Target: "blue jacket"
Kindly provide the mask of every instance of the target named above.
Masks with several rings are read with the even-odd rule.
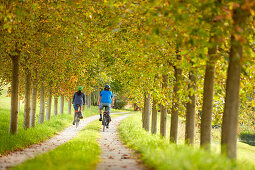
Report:
[[[111,105],[112,102],[111,97],[112,99],[113,95],[111,91],[103,90],[100,94],[100,95],[102,98],[101,99],[101,103],[110,103]]]

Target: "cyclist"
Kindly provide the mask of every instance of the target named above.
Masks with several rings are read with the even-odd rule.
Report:
[[[99,121],[102,121],[102,111],[103,107],[107,107],[105,109],[105,111],[108,111],[110,116],[111,111],[111,106],[115,105],[114,104],[113,99],[113,95],[111,91],[110,92],[110,87],[109,85],[105,85],[105,86],[104,90],[100,93],[100,96],[98,102],[100,117]],[[111,122],[111,117],[110,120]]]
[[[73,99],[72,104],[73,102],[73,106],[75,111],[74,112],[74,118],[73,125],[75,125],[75,112],[78,111],[78,106],[76,105],[80,105],[80,109],[82,110],[82,107],[81,106],[85,104],[85,96],[83,92],[82,94],[82,90],[83,88],[84,87],[80,86],[78,87],[78,91],[74,93]]]

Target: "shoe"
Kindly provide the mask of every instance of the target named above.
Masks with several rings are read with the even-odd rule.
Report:
[[[75,121],[73,121],[73,125],[75,125]]]
[[[109,128],[108,124],[106,127],[107,128]]]
[[[102,118],[100,118],[99,121],[102,121]]]

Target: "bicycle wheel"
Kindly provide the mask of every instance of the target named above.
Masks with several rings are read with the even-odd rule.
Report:
[[[79,121],[78,114],[76,114],[76,129],[79,125]]]
[[[105,120],[105,116],[104,114],[102,123],[103,125],[103,133],[105,130],[106,123]]]

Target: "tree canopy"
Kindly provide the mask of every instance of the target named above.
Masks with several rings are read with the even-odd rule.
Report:
[[[241,46],[243,56],[240,60],[242,67],[241,71],[240,112],[240,123],[245,124],[255,125],[254,119],[250,122],[255,106],[254,76],[255,70],[255,44],[254,40],[255,32],[255,2],[251,0],[225,1],[218,0],[194,1],[143,1],[131,0],[115,1],[101,0],[97,1],[69,0],[59,1],[55,0],[39,1],[28,0],[24,1],[16,0],[0,1],[0,34],[1,38],[0,45],[0,87],[5,84],[12,83],[13,70],[9,66],[17,59],[19,66],[19,89],[20,95],[24,95],[25,81],[25,75],[30,71],[33,84],[39,87],[45,86],[48,90],[52,90],[54,95],[60,95],[71,96],[78,86],[82,85],[88,95],[106,83],[111,83],[115,89],[142,106],[145,93],[151,93],[153,98],[157,99],[158,103],[169,109],[179,102],[179,115],[185,117],[185,103],[190,102],[190,96],[197,94],[197,110],[202,110],[203,96],[203,84],[207,63],[215,63],[214,95],[213,124],[219,124],[222,119],[224,109],[228,63],[236,58],[231,59],[230,54],[234,47]],[[190,78],[191,73],[196,77],[196,88],[191,88],[194,83]],[[180,77],[176,83],[175,69],[179,69]],[[179,90],[175,94],[171,93],[176,85]],[[167,87],[162,89],[165,75]],[[216,49],[215,53],[211,53],[213,49]]]

